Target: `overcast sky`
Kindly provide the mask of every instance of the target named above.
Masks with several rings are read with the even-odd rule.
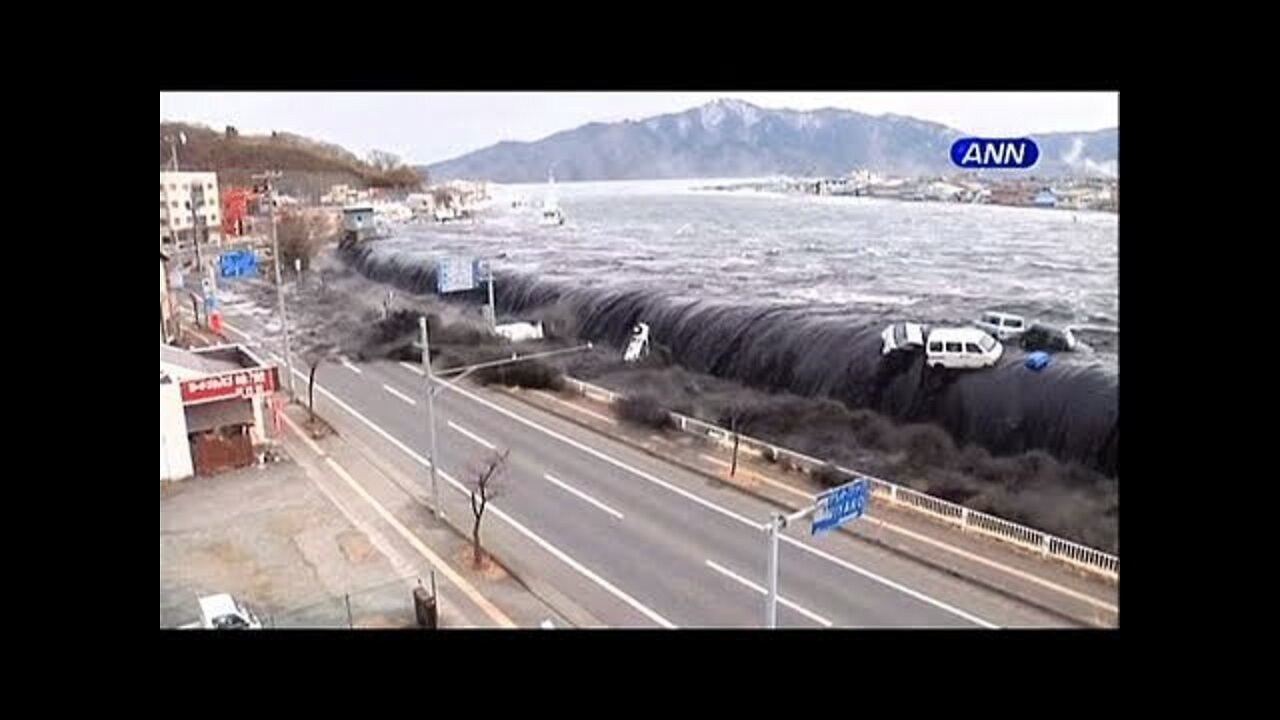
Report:
[[[893,113],[933,121],[979,135],[1011,136],[1060,131],[1086,131],[1118,126],[1118,93],[1012,92],[717,92],[549,92],[393,93],[161,92],[160,119],[203,123],[219,129],[229,124],[251,135],[278,129],[338,144],[362,156],[374,148],[390,151],[413,163],[429,163],[443,160],[505,140],[531,141],[593,121],[617,121],[681,111],[720,98],[737,98],[765,108],[809,109],[835,107],[873,114]]]

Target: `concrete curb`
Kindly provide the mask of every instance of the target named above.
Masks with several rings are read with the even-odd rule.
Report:
[[[1076,625],[1111,629],[1113,625],[1096,623],[1093,618],[1082,617],[1025,596],[991,582],[960,571],[927,557],[881,539],[855,533],[847,527],[841,526],[838,531],[848,536],[884,549],[897,555],[925,565],[960,580],[976,585],[1001,596],[1032,607]],[[524,392],[513,392],[511,388],[491,386],[510,397],[561,419],[615,440],[655,458],[672,464],[716,482],[720,485],[742,492],[782,510],[794,511],[800,508],[762,493],[752,488],[728,482],[724,478],[672,455],[660,453],[625,436],[608,433],[566,412],[526,399]]]
[[[553,609],[573,627],[606,627],[594,615],[559,591],[539,581],[530,581],[507,560],[486,549],[489,558],[523,588],[540,601]],[[333,434],[323,440],[336,439],[349,445],[419,506],[430,512],[430,506],[425,496],[411,483],[406,487],[402,472],[393,466],[388,465],[378,453],[360,438],[340,432],[336,426],[317,411],[316,416],[329,426]],[[446,514],[444,523],[431,516],[442,527],[452,532],[463,541],[470,542],[470,536],[465,528],[460,528],[455,521],[456,513]],[[302,403],[292,403],[300,406],[305,413],[306,406]]]

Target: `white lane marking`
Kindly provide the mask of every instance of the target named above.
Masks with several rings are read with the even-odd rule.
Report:
[[[538,546],[663,628],[674,630],[677,626],[655,611],[644,605],[628,594],[601,577],[491,503],[488,510]],[[317,383],[315,387],[317,391],[424,467],[430,467],[430,462],[396,438]],[[470,493],[464,486],[441,468],[437,474],[443,478],[457,491],[466,497]],[[295,375],[302,376],[301,372],[294,370]]]
[[[737,513],[717,505],[691,492],[662,480],[648,473],[633,467],[602,452],[583,444],[477,396],[455,385],[448,385],[447,388],[474,400],[522,424],[526,425],[606,462],[669,490],[709,509],[755,528],[764,529],[764,525],[753,521]]]
[[[348,369],[357,374],[363,374],[362,370],[350,362],[349,358],[343,357],[340,360],[341,364]]]
[[[999,629],[999,626],[984,619],[926,595],[816,548],[800,542],[788,536],[779,534],[781,540],[810,553],[834,563],[851,571],[899,591],[923,602],[953,614],[979,626],[990,629]]]
[[[624,518],[623,514],[603,503],[593,498],[587,494],[548,474],[544,474],[545,479],[566,491],[595,506],[599,509],[614,516],[620,520]]]
[[[476,434],[466,429],[452,421],[447,421],[448,426],[472,440],[490,450],[495,450],[495,445]]]
[[[499,626],[510,628],[517,628],[515,623],[446,562],[426,546],[375,499],[338,463],[304,433],[287,415],[282,415],[283,419],[293,432],[307,444],[313,452],[324,459],[333,471],[337,474],[394,529],[435,567],[441,570],[448,580],[458,587]]]
[[[619,468],[667,489],[706,508],[736,520],[750,527],[763,530],[765,526],[692,493],[667,482],[537,423],[463,389],[456,385],[447,385],[448,389],[462,395],[522,424],[526,425]],[[879,583],[984,627],[994,628],[999,627],[971,614],[897,583],[830,554],[794,540],[783,534],[782,539],[813,554]]]
[[[551,394],[544,391],[533,391],[534,394],[565,406],[580,413],[587,415],[613,425],[618,425],[617,420],[584,408],[558,398]]]
[[[1108,602],[1042,578],[1033,574],[981,556],[977,554],[866,514],[863,519],[892,531],[974,562],[994,569],[1113,613],[1118,613],[1118,607]],[[784,483],[774,480],[753,471],[747,471],[766,484],[802,497],[812,502],[818,496],[797,489]],[[700,454],[703,458],[726,467],[730,466],[730,463],[706,454]]]
[[[401,361],[397,364],[411,371],[420,376],[424,376],[425,372],[419,367],[410,363]]]
[[[1101,609],[1118,614],[1117,606],[1089,595],[1044,579],[1026,571],[1011,567],[913,531],[864,514],[863,519],[895,532],[960,556],[969,560],[992,568],[1092,605]]]
[[[224,322],[223,325],[226,329],[239,335],[249,342],[253,342],[251,335],[249,333],[241,331],[237,329],[232,327]]]
[[[708,566],[720,573],[748,587],[761,594],[767,594],[767,589],[731,571],[709,559],[705,561]],[[808,618],[828,628],[833,627],[833,622],[779,595],[778,603],[794,610]]]
[[[384,383],[382,386],[384,390],[411,405],[416,405],[416,400],[388,385]]]
[[[281,356],[274,352],[270,352],[271,357],[279,363],[284,363],[284,359]]]

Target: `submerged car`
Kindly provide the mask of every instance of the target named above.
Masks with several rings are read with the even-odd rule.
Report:
[[[926,362],[929,367],[941,367],[958,369],[969,368],[982,368],[994,366],[1002,356],[1003,345],[981,329],[970,327],[964,328],[947,328],[934,330],[928,334],[926,353]]]
[[[1078,342],[1070,328],[1061,329],[1041,324],[1034,324],[1022,334],[1021,341],[1023,349],[1030,351],[1050,351],[1067,352],[1077,350]]]
[[[887,355],[898,350],[916,350],[924,347],[924,338],[927,333],[927,328],[921,324],[906,322],[896,322],[886,327],[881,335],[882,341],[882,354]]]
[[[1027,325],[1025,318],[1018,315],[1001,312],[989,311],[983,313],[980,320],[975,323],[976,327],[1003,341],[1018,338],[1025,332]]]

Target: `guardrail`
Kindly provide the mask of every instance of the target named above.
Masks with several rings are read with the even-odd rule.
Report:
[[[872,498],[889,503],[895,509],[906,509],[954,526],[962,532],[983,535],[1070,565],[1111,580],[1117,580],[1119,575],[1119,560],[1117,556],[939,498],[854,470],[843,467],[744,435],[739,435],[739,452],[747,452],[779,462],[785,462],[807,474],[829,465],[850,476],[867,479],[871,484]],[[726,448],[733,447],[733,432],[724,428],[674,412],[669,412],[673,425],[684,432],[700,436]],[[565,384],[579,395],[608,404],[614,404],[624,395],[566,376]]]

